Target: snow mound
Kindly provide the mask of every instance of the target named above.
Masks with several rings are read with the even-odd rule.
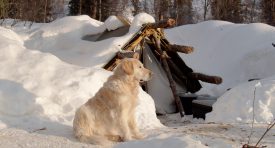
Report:
[[[222,76],[224,82],[220,85],[215,85],[204,83],[202,83],[203,87],[197,94],[208,94],[216,96],[221,96],[214,105],[213,112],[207,115],[206,121],[211,122],[250,122],[252,119],[252,108],[254,84],[256,82],[246,83],[252,79],[261,79],[262,87],[258,87],[255,107],[256,119],[257,122],[270,122],[275,116],[274,103],[274,80],[267,78],[275,75],[275,50],[271,43],[275,41],[275,28],[268,25],[259,23],[249,24],[234,24],[229,22],[219,21],[208,21],[192,25],[187,25],[165,30],[165,32],[169,41],[176,44],[194,46],[195,50],[193,53],[187,55],[185,54],[180,54],[180,55],[189,67],[190,66],[196,72],[201,72],[206,74]],[[231,88],[232,88],[229,92],[225,92]]]
[[[117,51],[119,51],[124,44],[132,37],[135,32],[131,32],[121,37],[116,37],[107,39],[102,41],[94,42],[87,41],[81,39],[86,35],[95,35],[104,32],[106,28],[110,22],[108,21],[104,24],[85,15],[80,16],[75,16],[65,17],[61,19],[55,21],[51,23],[45,24],[41,27],[26,35],[23,35],[28,37],[24,37],[24,45],[29,49],[33,49],[38,50],[42,52],[50,53],[56,56],[63,61],[75,65],[89,67],[101,67],[109,61]],[[132,25],[131,26],[132,30],[136,31],[141,27],[142,23],[153,22],[153,17],[145,13],[143,13],[136,16]]]
[[[148,23],[154,23],[155,21],[155,19],[150,15],[146,13],[140,13],[136,15],[133,20],[129,30],[130,33],[135,33],[141,28],[143,24]]]
[[[249,79],[262,78],[266,78],[275,74],[275,70],[273,66],[275,63],[275,50],[271,43],[275,41],[275,28],[268,25],[259,23],[251,24],[237,24],[221,21],[208,21],[192,25],[187,25],[165,30],[166,36],[171,43],[194,46],[195,50],[193,53],[187,55],[185,54],[180,54],[180,55],[189,67],[190,66],[195,71],[213,75],[217,75],[223,77],[223,83],[220,85],[215,85],[204,83],[202,83],[203,87],[199,93],[202,94],[210,94],[216,96],[220,96],[229,88],[231,88],[241,83],[247,82]]]
[[[241,84],[233,88],[220,97],[213,107],[213,111],[206,115],[206,122],[219,122],[226,123],[224,122],[233,123],[238,122],[247,123],[251,123],[253,120],[253,101],[254,103],[255,122],[262,122],[264,123],[273,121],[275,117],[275,76],[269,78],[257,81],[248,82],[248,83]],[[253,95],[255,90],[255,96]]]
[[[72,123],[76,109],[94,95],[112,73],[108,71],[96,67],[94,63],[90,64],[94,66],[88,67],[70,64],[63,61],[51,53],[65,54],[69,60],[80,57],[72,53],[77,52],[83,53],[79,48],[62,49],[61,45],[65,46],[74,44],[83,46],[94,45],[90,51],[95,57],[93,61],[101,59],[108,61],[108,59],[99,54],[94,54],[97,52],[107,52],[100,49],[101,45],[111,44],[107,40],[95,45],[90,42],[82,41],[75,37],[80,37],[91,27],[90,32],[101,27],[102,23],[93,20],[84,16],[67,17],[45,25],[31,33],[28,39],[24,40],[14,32],[0,27],[0,114],[0,128],[11,127],[21,128],[27,131],[47,127],[42,133],[59,136],[72,137]],[[155,110],[154,101],[147,93],[140,89],[136,114],[137,121],[140,129],[150,129],[163,126],[156,117]],[[116,52],[114,48],[113,51],[108,53],[108,57],[113,56],[112,52]],[[125,40],[121,39],[116,41],[119,44]],[[72,21],[79,26],[70,25]],[[29,46],[33,46],[30,50]],[[74,52],[67,51],[74,50]]]
[[[81,16],[72,16],[63,18],[50,23],[45,24],[41,27],[28,34],[25,40],[24,44],[28,49],[32,49],[42,51],[40,52],[50,53],[56,56],[62,60],[68,63],[80,66],[99,66],[107,61],[108,58],[118,50],[118,48],[114,49],[111,44],[107,44],[103,42],[96,42],[96,43],[85,41],[80,38],[88,34],[98,34],[103,32],[106,28],[103,23],[93,19],[85,15]],[[101,56],[103,58],[98,58]]]
[[[116,30],[117,29],[125,25],[115,16],[109,16],[105,21],[104,23],[108,31]]]

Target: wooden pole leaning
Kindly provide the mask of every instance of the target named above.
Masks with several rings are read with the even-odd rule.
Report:
[[[172,93],[176,103],[177,108],[179,109],[180,115],[182,117],[184,116],[183,112],[184,113],[182,104],[178,95],[177,92],[175,81],[173,79],[172,74],[169,67],[167,60],[167,58],[169,58],[167,54],[166,55],[166,51],[161,50],[161,43],[160,38],[157,33],[158,32],[154,32],[153,37],[154,43],[155,41],[156,50],[157,50],[156,52],[160,54],[161,60],[169,82]]]

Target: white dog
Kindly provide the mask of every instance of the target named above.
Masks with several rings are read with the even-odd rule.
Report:
[[[124,59],[116,68],[113,75],[108,78],[107,83],[106,81],[101,89],[96,93],[94,97],[90,99],[76,111],[75,117],[73,122],[74,134],[76,138],[83,142],[103,145],[111,141],[128,141],[132,139],[139,139],[143,138],[143,136],[138,129],[137,124],[135,118],[135,109],[137,104],[137,100],[140,81],[148,81],[151,77],[153,73],[149,70],[144,68],[142,63],[136,59]]]

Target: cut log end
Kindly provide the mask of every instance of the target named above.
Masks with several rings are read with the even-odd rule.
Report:
[[[187,54],[192,53],[194,51],[194,47],[189,46],[177,45],[173,44],[175,45],[170,45],[170,50],[175,52],[179,52]]]
[[[167,21],[167,27],[173,27],[176,23],[177,22],[173,19],[169,18]]]
[[[203,81],[204,82],[215,84],[217,84],[217,85],[222,83],[222,78],[218,76],[209,76],[204,74],[198,73],[191,73],[188,75],[192,78]]]
[[[176,21],[175,20],[170,18],[171,19],[160,21],[160,22],[148,24],[148,27],[152,29],[163,28],[173,27],[175,25]]]

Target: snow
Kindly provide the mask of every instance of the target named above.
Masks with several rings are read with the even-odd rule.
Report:
[[[72,122],[76,109],[94,95],[112,73],[97,67],[96,62],[103,58],[105,62],[113,55],[109,53],[104,59],[101,52],[107,52],[103,50],[110,46],[108,40],[100,43],[83,41],[81,37],[88,33],[95,34],[99,33],[105,30],[104,24],[92,19],[87,16],[79,16],[77,17],[67,17],[42,26],[28,32],[23,31],[18,34],[11,30],[0,27],[0,108],[0,128],[3,129],[12,127],[30,131],[46,127],[46,130],[40,132],[51,135],[63,136],[67,138],[72,138]],[[162,125],[156,116],[155,111],[154,100],[140,88],[139,99],[136,113],[139,129],[152,129],[162,127]],[[130,33],[123,38],[116,41],[119,45],[126,41],[132,35]],[[82,64],[76,60],[87,60],[87,58],[91,58],[89,66]],[[87,53],[94,56],[81,59]],[[70,63],[65,61],[71,61]],[[85,47],[86,49],[80,48]]]
[[[155,19],[150,15],[146,13],[140,13],[136,15],[131,24],[133,24],[130,27],[129,32],[131,33],[135,33],[140,30],[138,29],[141,28],[143,24],[148,23],[154,23],[155,21]]]
[[[213,111],[211,113],[207,114],[206,121],[214,122],[231,123],[239,122],[250,123],[253,121],[253,103],[254,101],[255,122],[261,122],[268,123],[272,122],[275,118],[275,76],[270,78],[264,79],[257,81],[253,81],[248,83],[244,83],[237,86],[233,88],[220,97],[213,107]],[[220,113],[222,112],[226,113],[226,117],[225,115]],[[255,92],[255,101],[254,98],[254,90]]]
[[[112,73],[101,68],[133,35],[146,22],[153,23],[153,16],[143,13],[135,17],[129,32],[125,36],[111,38],[96,42],[81,40],[84,35],[99,34],[105,31],[107,22],[99,22],[84,15],[66,17],[47,24],[34,24],[33,28],[29,28],[19,23],[14,27],[0,27],[0,147],[95,147],[95,146],[77,142],[72,133],[72,121],[76,109],[94,95]],[[213,107],[213,112],[207,114],[206,121],[186,116],[182,120],[178,114],[160,116],[158,120],[155,113],[155,103],[151,96],[140,88],[139,99],[136,115],[139,128],[148,136],[143,140],[133,141],[115,144],[115,147],[207,147],[240,147],[247,142],[251,131],[250,125],[252,118],[254,91],[256,87],[254,106],[256,116],[251,143],[255,144],[270,122],[274,120],[275,109],[275,73],[274,64],[275,51],[271,44],[275,39],[274,27],[263,24],[236,24],[220,21],[209,21],[198,24],[187,25],[165,30],[166,35],[169,41],[176,44],[195,46],[195,51],[188,55],[180,54],[184,61],[197,72],[222,76],[224,80],[224,84],[216,86],[203,83],[203,89],[197,93],[220,96],[218,100]],[[263,145],[274,147],[274,130],[273,128],[263,140]],[[246,81],[256,78],[262,79],[250,82]]]
[[[194,47],[195,51],[190,54],[180,54],[188,66],[192,67],[194,71],[212,75],[217,75],[223,77],[223,83],[220,85],[215,85],[203,83],[203,89],[198,93],[203,94],[210,94],[215,96],[219,96],[226,92],[226,90],[235,86],[241,83],[247,82],[250,79],[260,78],[260,79],[269,77],[275,75],[275,69],[273,68],[275,55],[275,51],[271,44],[275,39],[275,28],[268,25],[259,23],[251,24],[236,24],[220,21],[208,21],[192,25],[187,25],[165,30],[166,36],[171,43],[182,45],[189,45]]]
[[[166,136],[161,137],[152,139],[145,140],[144,142],[137,142],[137,141],[126,143],[121,144],[116,147],[126,148],[130,147],[135,148],[145,147],[156,148],[161,148],[159,147],[168,148],[166,147],[173,148],[177,148],[180,146],[186,148],[206,148],[206,146],[201,143],[201,141],[195,139],[194,137],[190,136],[185,136],[180,138],[171,136],[172,137],[164,137]]]
[[[219,97],[213,108],[213,112],[206,116],[206,120],[209,122],[240,122],[245,123],[249,122],[253,119],[252,112],[253,93],[256,82],[246,83],[251,79],[261,79],[262,86],[258,87],[255,103],[256,122],[270,123],[275,117],[274,103],[275,105],[274,84],[275,71],[274,67],[275,61],[275,50],[271,43],[275,41],[275,28],[268,25],[259,23],[249,24],[236,24],[220,21],[208,21],[192,25],[186,25],[166,30],[167,39],[175,44],[195,46],[195,51],[189,55],[180,54],[188,66],[192,67],[194,71],[212,75],[217,75],[223,77],[223,83],[220,85],[215,85],[202,83],[203,87],[197,94],[208,94]]]
[[[119,28],[125,25],[115,16],[109,16],[105,21],[104,23],[108,31],[114,30]]]

